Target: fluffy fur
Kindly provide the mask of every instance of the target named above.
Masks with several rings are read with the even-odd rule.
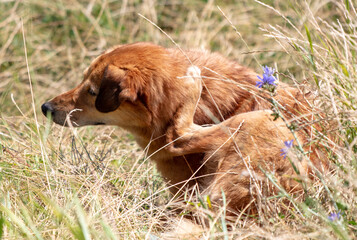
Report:
[[[274,180],[288,192],[295,192],[301,189],[296,179],[304,178],[308,172],[308,163],[306,159],[291,158],[296,169],[294,170],[290,161],[280,155],[284,140],[294,139],[293,135],[281,118],[274,120],[271,110],[261,110],[238,114],[218,124],[204,127],[194,124],[193,120],[195,106],[201,94],[201,78],[196,67],[190,67],[187,74],[191,80],[190,87],[191,98],[178,109],[174,122],[167,131],[167,142],[172,143],[165,147],[167,151],[176,156],[198,153],[204,153],[204,157],[198,172],[199,178],[195,179],[201,192],[210,196],[212,202],[221,206],[223,193],[227,199],[228,215],[234,214],[235,210],[246,208],[255,197],[275,193],[277,188],[266,179],[266,173],[272,174]]]
[[[172,185],[171,191],[176,194],[183,186],[190,187],[198,182],[200,188],[218,196],[221,192],[221,187],[225,190],[232,209],[240,209],[249,203],[251,199],[250,187],[252,174],[246,169],[246,163],[240,159],[249,159],[254,162],[252,166],[253,172],[260,172],[257,176],[263,176],[258,168],[262,166],[268,170],[274,170],[282,176],[294,174],[289,162],[282,159],[279,150],[284,147],[283,140],[292,139],[290,132],[283,128],[281,120],[277,122],[272,121],[269,112],[259,110],[271,109],[270,95],[254,86],[258,78],[255,72],[223,57],[215,53],[192,51],[182,52],[176,49],[168,49],[149,43],[137,43],[115,47],[107,51],[94,60],[84,72],[84,78],[76,88],[58,96],[42,105],[42,110],[45,115],[52,114],[54,122],[63,125],[79,126],[104,124],[119,126],[131,132],[140,146],[144,148],[148,146],[149,154],[166,181]],[[309,115],[304,115],[310,111],[309,105],[302,94],[298,90],[280,82],[274,99],[281,104],[282,112],[288,120],[303,115],[306,121]],[[192,125],[192,119],[196,126],[221,122],[221,124],[208,127],[196,133],[191,140],[176,142],[190,146],[189,150],[180,153],[169,145],[169,141],[174,140],[174,135],[181,136],[186,131],[179,131]],[[192,110],[195,88],[186,82],[187,70],[192,64],[200,69],[203,85],[198,106],[193,117]],[[239,126],[241,130],[235,133],[234,137],[217,152],[215,150],[220,147],[227,137],[225,128],[232,128],[233,133]],[[225,174],[219,178],[201,177],[208,173],[227,172],[238,171],[239,175]],[[312,149],[311,158],[315,165],[321,165],[316,151]],[[201,166],[215,151],[215,160]],[[241,152],[238,158],[236,152],[239,147]],[[302,142],[307,138],[300,134]],[[302,132],[311,133],[310,129],[306,129]],[[188,107],[191,111],[180,111]],[[236,184],[244,186],[240,189]],[[231,146],[236,143],[238,148]],[[289,188],[295,188],[293,183]]]

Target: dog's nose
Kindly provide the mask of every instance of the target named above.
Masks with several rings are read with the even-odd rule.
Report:
[[[54,114],[54,109],[51,103],[49,102],[44,103],[41,107],[42,112],[47,118],[48,114],[49,114],[53,116]]]

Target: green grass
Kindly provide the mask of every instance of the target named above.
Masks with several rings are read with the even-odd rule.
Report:
[[[210,216],[202,239],[274,239],[354,239],[357,235],[357,150],[356,101],[357,97],[356,76],[357,69],[356,46],[357,2],[353,0],[321,1],[266,0],[261,2],[249,0],[235,1],[138,1],[134,0],[124,1],[101,0],[87,1],[66,0],[58,1],[29,0],[25,1],[10,0],[0,2],[0,104],[0,239],[143,239],[161,235],[165,226],[162,220],[174,214],[167,188],[143,151],[135,144],[131,135],[120,129],[109,127],[91,127],[73,130],[64,129],[47,121],[40,112],[40,105],[46,100],[75,86],[82,78],[82,72],[92,59],[112,45],[140,41],[149,41],[168,47],[174,47],[172,41],[153,25],[137,14],[141,14],[155,23],[183,48],[201,48],[219,52],[261,73],[261,66],[266,64],[277,68],[280,80],[317,93],[317,106],[338,123],[332,134],[339,138],[328,145],[331,151],[330,161],[335,171],[329,175],[321,177],[321,181],[313,182],[306,181],[307,192],[303,200],[297,200],[285,193],[266,199],[257,219],[243,217],[233,224],[228,223],[224,217],[224,207],[218,216]],[[208,197],[194,201],[188,200],[195,214],[207,216],[210,203]],[[339,221],[331,221],[327,219],[330,213],[339,211],[342,215]],[[31,96],[30,75],[34,97]],[[285,205],[288,198],[290,209]]]

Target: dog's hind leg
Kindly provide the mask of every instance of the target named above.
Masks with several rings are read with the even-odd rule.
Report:
[[[190,95],[187,98],[178,109],[173,119],[174,119],[172,125],[171,124],[167,130],[166,137],[167,146],[164,148],[174,156],[178,156],[193,153],[200,153],[212,149],[212,142],[210,142],[213,138],[217,140],[222,136],[222,131],[225,126],[221,124],[208,127],[204,127],[194,124],[193,120],[198,101],[199,101],[202,89],[202,81],[199,68],[195,66],[189,67],[185,78],[183,78],[183,83]]]

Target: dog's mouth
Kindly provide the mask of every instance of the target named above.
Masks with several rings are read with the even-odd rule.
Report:
[[[105,123],[101,122],[97,122],[92,125],[105,125]]]

